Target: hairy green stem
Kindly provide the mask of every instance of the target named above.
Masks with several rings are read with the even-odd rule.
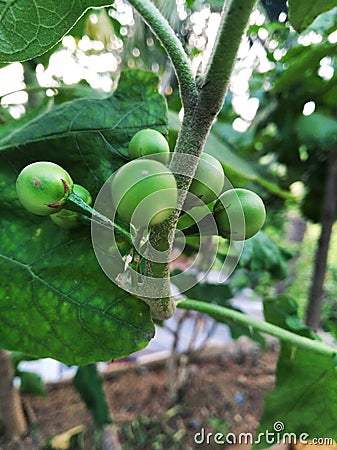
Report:
[[[157,283],[152,283],[156,292],[151,292],[152,295],[145,297],[140,297],[144,302],[148,304],[151,310],[151,314],[154,319],[161,320],[165,320],[171,317],[175,311],[175,303],[170,294],[170,281],[168,268],[168,264],[158,262],[153,265],[153,271],[148,271],[147,275],[143,280],[142,278],[143,283],[148,283],[150,284],[143,287],[146,292],[151,291],[151,278],[154,279],[161,278],[160,289]],[[85,213],[89,220],[114,231],[129,242],[131,247],[139,248],[137,242],[133,242],[131,234],[122,227],[103,215],[83,201],[79,196],[72,192],[69,196],[67,200],[68,205],[75,204],[75,209]],[[162,241],[160,251],[167,250]],[[151,259],[151,253],[147,256]]]
[[[198,311],[216,318],[229,319],[246,326],[251,327],[261,332],[266,333],[279,339],[290,343],[303,349],[313,351],[321,354],[328,355],[333,357],[337,355],[337,348],[333,348],[318,340],[315,340],[304,337],[284,329],[265,321],[259,320],[238,311],[221,306],[197,300],[188,299],[178,303],[177,306],[182,309]]]
[[[190,66],[190,61],[184,50],[181,42],[170,25],[153,3],[149,0],[129,0],[130,5],[131,4],[160,41],[171,61],[175,71],[180,89],[180,94],[184,108],[189,108],[194,105],[197,98],[197,92],[196,83],[193,77]]]
[[[240,43],[252,10],[257,0],[227,0],[224,5],[221,18],[218,35],[205,72],[199,79],[200,91],[199,105],[198,113],[201,119],[210,117],[211,116],[215,117],[221,108],[225,97]]]
[[[170,219],[160,226],[155,228],[151,234],[150,240],[155,250],[166,249],[168,253],[173,248],[174,236],[172,232],[176,226],[181,208],[184,202],[198,163],[198,159],[203,151],[208,135],[215,118],[222,106],[241,39],[256,0],[227,0],[223,9],[222,17],[217,40],[205,73],[201,75],[197,83],[194,79],[190,68],[190,64],[179,40],[166,20],[150,0],[130,0],[130,2],[159,39],[171,60],[175,70],[180,89],[180,93],[184,109],[184,117],[177,141],[170,167],[176,177],[179,190],[179,197],[177,209]],[[169,277],[168,262],[156,262],[149,259],[146,265],[146,273],[163,280],[164,291],[168,286]],[[161,308],[160,315],[165,311],[174,311],[171,297],[165,295],[156,302]],[[178,156],[182,154],[191,155],[197,157],[184,161]],[[151,310],[156,311],[156,303],[151,301]]]
[[[175,149],[175,153],[184,153],[199,157],[204,148],[209,133],[214,120],[222,107],[240,43],[256,0],[226,0],[224,5],[216,41],[205,71],[198,77],[198,97],[197,102],[192,110],[185,110],[184,118]],[[182,191],[180,202],[182,204],[196,169],[197,164],[189,161],[183,169],[187,177],[178,177],[178,186]],[[171,169],[176,173],[176,160],[173,155]]]

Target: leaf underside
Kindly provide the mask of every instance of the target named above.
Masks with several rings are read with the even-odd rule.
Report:
[[[303,1],[293,0],[289,0],[289,19],[292,25],[296,31],[301,32],[305,30],[314,20],[317,17],[321,14],[332,9],[337,6],[336,0],[309,0]]]

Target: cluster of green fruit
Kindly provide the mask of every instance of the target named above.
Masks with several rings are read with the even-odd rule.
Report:
[[[167,219],[175,208],[177,203],[177,188],[175,176],[167,167],[170,157],[170,151],[168,143],[162,134],[154,130],[144,129],[134,135],[129,144],[129,156],[131,161],[124,165],[114,176],[111,183],[112,200],[118,215],[128,223],[132,222],[137,228],[142,224],[156,225]],[[247,189],[229,189],[222,193],[225,178],[222,166],[218,160],[207,153],[202,153],[193,179],[189,189],[189,193],[184,205],[184,210],[191,210],[199,204],[209,205],[216,223],[219,236],[236,240],[247,239],[255,235],[262,227],[265,221],[266,214],[263,202],[257,194]],[[239,228],[234,229],[237,223]]]
[[[122,166],[112,177],[110,185],[112,204],[118,216],[127,223],[131,223],[137,228],[157,225],[168,219],[177,205],[178,195],[176,178],[167,166],[170,159],[170,151],[168,143],[164,136],[156,130],[144,129],[135,134],[130,141],[128,150],[130,161]],[[246,189],[230,189],[223,191],[225,176],[220,162],[209,154],[203,153],[200,158],[183,210],[191,210],[198,204],[194,199],[209,207],[216,223],[219,236],[236,240],[247,239],[255,235],[263,226],[266,215],[264,204],[258,194]],[[48,162],[36,162],[23,169],[17,180],[17,190],[19,198],[24,207],[35,214],[48,215],[58,224],[70,229],[78,224],[78,214],[62,208],[72,191],[87,203],[91,204],[91,197],[87,190],[73,182],[69,174],[58,165]]]

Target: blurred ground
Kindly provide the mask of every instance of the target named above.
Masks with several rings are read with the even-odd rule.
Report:
[[[180,370],[170,371],[174,376],[170,381],[167,360],[141,365],[131,361],[117,361],[111,364],[104,373],[104,386],[123,447],[128,450],[149,450],[154,449],[177,450],[228,448],[227,445],[217,445],[212,437],[207,444],[204,437],[208,433],[222,433],[224,437],[230,433],[231,439],[241,433],[255,433],[262,410],[263,395],[273,387],[275,366],[277,357],[277,349],[264,352],[244,338],[237,343],[228,344],[225,349],[207,347],[202,353],[197,353],[188,360],[184,357],[180,360]],[[22,449],[33,450],[42,449],[42,444],[50,437],[78,425],[84,425],[86,429],[86,450],[94,450],[91,439],[92,423],[91,418],[81,400],[69,381],[48,384],[48,397],[44,399],[27,395],[23,396],[24,403],[32,420],[31,431],[24,441]],[[20,448],[7,446],[0,443],[0,449],[9,450]],[[244,445],[237,448],[250,448]],[[183,377],[184,383],[179,382]]]

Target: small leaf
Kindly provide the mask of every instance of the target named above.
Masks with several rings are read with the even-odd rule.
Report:
[[[289,19],[291,24],[297,32],[301,32],[307,28],[314,20],[316,17],[325,12],[328,11],[336,6],[336,0],[307,0],[303,1],[293,0],[289,0]]]
[[[20,392],[27,393],[35,395],[39,395],[43,397],[47,396],[47,391],[46,386],[41,378],[38,374],[31,372],[24,371],[20,371],[19,374],[21,382],[20,385]]]

